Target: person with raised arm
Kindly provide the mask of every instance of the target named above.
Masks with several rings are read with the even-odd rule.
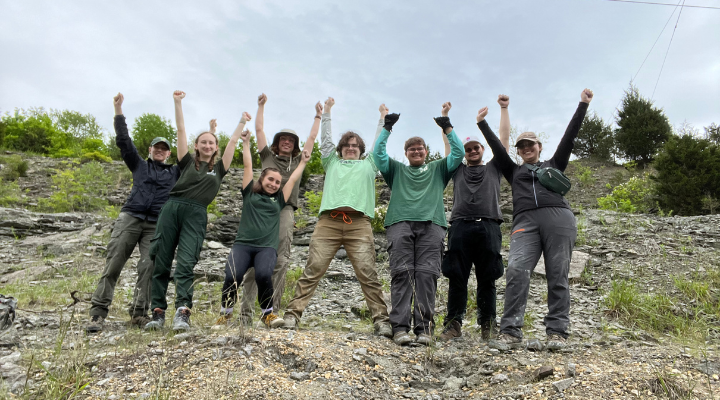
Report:
[[[404,149],[409,162],[409,166],[390,158],[385,148],[394,124],[399,120],[399,114],[388,114],[384,116],[384,125],[373,151],[375,162],[392,192],[385,220],[387,232],[391,285],[391,296],[392,308],[390,315],[394,342],[399,345],[407,345],[412,341],[408,333],[412,329],[416,336],[417,343],[428,346],[432,344],[434,329],[434,315],[437,280],[441,272],[441,261],[447,223],[444,210],[443,192],[452,175],[463,160],[463,146],[454,131],[448,115],[452,103],[447,102],[442,105],[442,116],[434,119],[448,138],[452,150],[449,156],[426,164],[427,148],[423,139],[419,137],[412,137],[405,142]]]
[[[463,141],[466,163],[460,165],[453,175],[453,205],[448,232],[448,249],[443,260],[442,269],[443,275],[449,279],[447,313],[444,319],[444,329],[439,339],[445,341],[463,336],[461,328],[467,305],[468,281],[474,263],[477,283],[476,295],[477,313],[477,323],[481,330],[482,339],[487,340],[496,334],[496,286],[495,281],[503,275],[504,269],[501,252],[502,237],[500,227],[503,221],[502,213],[499,205],[501,174],[497,156],[486,164],[483,162],[484,146],[476,136],[468,136]],[[497,100],[501,108],[500,138],[506,154],[509,149],[510,126],[508,109],[510,97],[500,94]],[[445,137],[447,155],[449,145]]]
[[[89,312],[91,318],[85,332],[94,333],[102,331],[106,319],[113,299],[114,290],[121,271],[137,245],[141,254],[137,266],[138,277],[133,293],[133,298],[128,311],[131,318],[131,325],[142,327],[150,320],[148,314],[150,306],[150,285],[153,269],[153,264],[149,256],[150,243],[154,234],[160,210],[169,197],[169,193],[181,174],[178,166],[165,164],[171,153],[171,142],[163,137],[156,137],[151,141],[147,158],[141,157],[130,136],[122,109],[124,98],[123,93],[118,93],[113,99],[115,112],[114,127],[116,134],[116,143],[119,148],[124,162],[132,173],[133,181],[131,192],[126,200],[114,225],[108,245],[105,267],[91,300],[92,305]]]
[[[477,116],[478,125],[500,166],[501,171],[512,187],[513,201],[513,222],[507,271],[504,307],[499,336],[489,341],[489,346],[502,351],[522,347],[522,330],[532,271],[543,254],[544,258],[548,289],[547,303],[548,311],[544,319],[547,339],[546,346],[547,350],[560,350],[566,347],[568,337],[570,298],[568,273],[577,232],[576,221],[568,202],[562,195],[543,186],[533,168],[549,167],[564,171],[567,167],[576,138],[594,93],[588,88],[581,92],[581,100],[553,156],[548,161],[540,162],[542,144],[534,132],[524,132],[518,136],[514,147],[524,163],[517,165],[505,151],[502,144],[491,130],[485,119],[488,112],[487,107],[481,109]]]
[[[330,96],[325,102],[321,128],[321,152],[323,166],[326,172],[318,220],[309,245],[309,255],[306,266],[295,288],[295,294],[283,317],[285,329],[297,329],[298,322],[340,246],[344,246],[361,287],[374,324],[375,334],[392,337],[393,333],[375,264],[376,256],[371,221],[374,217],[375,199],[375,178],[378,171],[372,153],[362,159],[366,149],[362,137],[353,131],[344,132],[336,147],[332,140],[331,121],[331,110],[336,101]],[[388,110],[383,103],[379,108],[381,115],[375,139],[379,136]]]
[[[248,270],[253,268],[255,281],[259,291],[258,300],[262,309],[261,321],[269,328],[276,328],[283,325],[283,321],[276,313],[273,306],[274,289],[272,279],[274,269],[276,265],[281,213],[292,194],[295,182],[300,180],[305,166],[310,158],[310,152],[304,150],[298,165],[283,186],[281,173],[277,168],[269,167],[263,169],[257,183],[253,179],[253,174],[250,147],[250,132],[246,130],[242,134],[244,169],[242,185],[243,204],[242,213],[237,235],[226,264],[225,277],[221,298],[221,314],[216,324],[225,325],[231,318],[233,309],[237,296],[238,288]]]
[[[180,331],[189,329],[193,294],[194,268],[198,261],[206,233],[207,221],[207,208],[217,195],[222,181],[232,161],[236,146],[245,125],[251,118],[248,113],[244,112],[221,157],[218,157],[218,137],[211,131],[201,132],[194,141],[194,154],[188,153],[188,144],[182,108],[182,101],[186,95],[183,91],[175,91],[173,95],[178,138],[177,142],[178,164],[181,174],[177,182],[170,192],[170,198],[161,211],[150,251],[150,256],[155,266],[153,274],[151,296],[152,320],[145,325],[145,329],[161,329],[164,325],[167,306],[166,295],[170,277],[172,262],[177,248],[174,278],[176,293],[175,305],[176,311],[173,320],[173,330]]]
[[[273,142],[269,146],[264,129],[264,109],[268,97],[263,93],[258,98],[258,107],[255,124],[257,140],[257,145],[263,169],[271,167],[279,170],[282,177],[282,189],[300,163],[302,158],[298,136],[293,129],[283,129],[274,135]],[[274,295],[272,303],[274,311],[279,310],[289,265],[289,259],[294,228],[294,212],[299,206],[299,193],[300,179],[294,182],[291,195],[280,215],[279,240],[277,252],[277,263],[274,269],[272,278],[274,290]],[[244,323],[249,323],[252,319],[258,288],[254,276],[255,270],[250,268],[243,280],[244,286],[241,308],[242,319]],[[315,140],[319,131],[322,108],[321,102],[316,102],[314,121],[309,135],[302,150],[311,154]]]

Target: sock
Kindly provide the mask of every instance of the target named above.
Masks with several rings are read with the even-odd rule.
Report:
[[[273,307],[268,308],[270,309],[262,309],[262,315],[264,316],[273,312]]]
[[[226,315],[232,314],[233,310],[233,307],[228,308],[222,307],[221,308],[221,314]]]

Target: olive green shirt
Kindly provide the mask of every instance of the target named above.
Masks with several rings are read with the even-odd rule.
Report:
[[[254,179],[242,190],[243,198],[243,206],[237,235],[234,243],[257,247],[271,247],[277,250],[279,243],[279,229],[280,213],[285,204],[284,193],[280,190],[272,195],[260,193],[255,193],[252,189],[254,185]]]
[[[220,188],[222,180],[227,172],[220,157],[216,157],[214,166],[212,171],[208,171],[208,162],[200,162],[199,169],[195,169],[195,157],[188,152],[178,163],[181,170],[180,178],[170,192],[170,197],[180,197],[195,201],[206,206],[208,206],[215,198]]]
[[[300,163],[302,156],[302,152],[295,157],[279,156],[271,151],[270,146],[266,146],[260,153],[262,165],[262,169],[270,167],[278,169],[282,177],[282,184],[279,191],[282,191],[283,187]],[[296,182],[289,199],[286,205],[291,205],[295,209],[299,208],[298,203],[300,180],[299,178]]]

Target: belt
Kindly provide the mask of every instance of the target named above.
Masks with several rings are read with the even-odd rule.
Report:
[[[485,221],[490,222],[494,222],[501,225],[502,221],[490,218],[461,218],[458,220],[469,222],[480,222]]]

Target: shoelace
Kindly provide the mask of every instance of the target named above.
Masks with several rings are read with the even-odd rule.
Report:
[[[333,211],[330,213],[330,217],[334,219],[338,216],[341,215],[343,216],[343,222],[345,222],[347,224],[352,224],[352,220],[351,217],[344,212],[342,211]]]

